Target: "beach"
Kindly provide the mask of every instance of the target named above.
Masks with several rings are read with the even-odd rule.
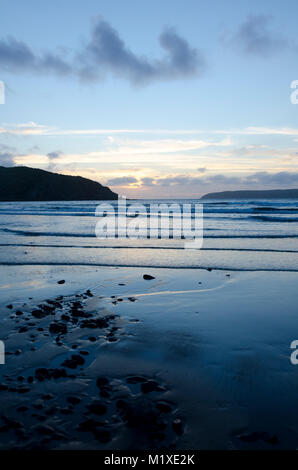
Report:
[[[235,220],[235,206],[225,205],[228,226],[221,221],[223,207],[215,206],[210,223],[206,222],[206,239],[202,251],[184,250],[179,240],[99,240],[91,236],[93,216],[50,214],[32,215],[32,204],[27,210],[30,215],[3,214],[0,278],[1,339],[5,345],[5,364],[0,366],[0,434],[1,449],[100,449],[111,450],[144,449],[295,449],[297,445],[298,421],[296,401],[298,381],[298,368],[291,363],[291,342],[297,339],[297,271],[296,223],[262,222],[260,226],[246,219],[251,203],[242,205],[242,227]],[[257,202],[254,207],[267,207],[267,212],[278,212],[277,218],[293,216],[297,202],[278,205]]]

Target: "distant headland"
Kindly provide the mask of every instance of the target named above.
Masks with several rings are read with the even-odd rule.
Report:
[[[222,199],[220,200],[229,199],[240,199],[244,200],[251,199],[249,200],[256,199],[298,199],[298,189],[284,189],[280,190],[249,190],[227,191],[221,192],[209,193],[201,197],[202,200],[207,199]]]
[[[43,170],[23,166],[11,167],[6,167],[0,166],[0,201],[49,201],[53,200],[60,201],[83,200],[116,200],[118,195],[106,187],[97,182],[78,176],[64,175]]]

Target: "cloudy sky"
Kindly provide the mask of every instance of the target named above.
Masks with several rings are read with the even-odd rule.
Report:
[[[298,105],[290,103],[291,83],[298,78],[297,0],[150,0],[63,0],[47,2],[35,0],[1,0],[0,31],[0,79],[5,85],[5,104],[0,104],[0,166],[23,165],[95,179],[123,195],[140,198],[163,197],[197,197],[208,192],[224,190],[298,187]]]

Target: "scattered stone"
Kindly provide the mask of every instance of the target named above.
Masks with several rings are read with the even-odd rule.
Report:
[[[64,284],[65,282],[65,280],[60,280],[56,283],[60,284]]]
[[[147,274],[144,274],[143,277],[144,280],[151,280],[155,279],[155,277]]]
[[[8,309],[13,309],[13,305],[11,304],[10,304],[6,306]]]

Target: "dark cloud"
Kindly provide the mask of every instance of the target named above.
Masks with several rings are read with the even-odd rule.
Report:
[[[241,48],[243,52],[249,55],[254,55],[264,57],[269,56],[284,48],[287,44],[287,41],[280,35],[270,29],[270,24],[272,20],[271,16],[263,15],[251,15],[241,24],[237,32],[233,37],[233,41],[237,46]]]
[[[163,59],[159,60],[150,60],[145,57],[136,55],[128,48],[120,37],[117,31],[113,28],[105,21],[99,20],[94,28],[91,39],[81,57],[84,63],[81,72],[83,78],[90,78],[94,79],[98,73],[112,72],[114,75],[125,78],[133,83],[144,84],[156,80],[170,79],[194,76],[200,74],[205,68],[205,61],[202,54],[196,49],[190,47],[186,40],[179,36],[174,29],[167,28],[160,36],[160,44],[166,53]]]
[[[49,161],[48,164],[48,170],[52,171],[56,171],[58,169],[57,162],[59,159],[59,157],[64,153],[58,150],[57,151],[53,151],[48,153],[47,156]]]
[[[283,171],[278,173],[258,172],[253,174],[246,177],[245,181],[253,184],[262,185],[270,185],[285,186],[294,184],[298,185],[298,173],[295,173]]]
[[[0,150],[0,166],[5,166],[11,167],[9,166],[14,166],[14,154],[9,152],[1,152]]]
[[[160,44],[165,53],[162,59],[150,59],[143,56],[139,56],[129,49],[116,30],[106,21],[99,19],[96,24],[86,45],[75,55],[73,60],[67,61],[61,53],[46,52],[38,54],[29,48],[24,42],[11,38],[0,40],[0,67],[5,70],[13,72],[20,71],[39,73],[52,73],[58,75],[64,75],[71,74],[87,80],[96,80],[110,73],[118,77],[126,79],[134,84],[146,84],[156,80],[167,80],[198,76],[205,70],[205,59],[200,51],[190,46],[187,41],[177,34],[174,29],[168,28],[159,36]]]
[[[27,71],[37,73],[52,73],[62,75],[72,72],[72,68],[63,58],[49,52],[46,52],[39,56],[34,53],[26,44],[13,38],[7,38],[9,39],[0,40],[0,66],[5,70],[14,72],[19,71]]]
[[[0,166],[13,166],[15,165],[14,161],[16,148],[2,144],[0,144]]]
[[[116,177],[109,180],[108,180],[106,184],[109,186],[125,186],[125,185],[138,182],[137,178],[130,176],[126,176],[124,177]]]
[[[194,176],[182,175],[163,177],[158,177],[154,178],[148,177],[142,178],[138,180],[136,178],[128,176],[129,177],[116,178],[109,181],[108,184],[122,186],[134,182],[138,182],[144,187],[174,187],[179,186],[195,188],[201,186],[223,187],[227,186],[233,189],[248,189],[252,187],[260,189],[264,187],[276,188],[281,187],[287,188],[288,187],[298,186],[298,173],[284,171],[276,173],[271,173],[263,171],[244,176],[235,176],[219,174],[215,174],[207,176]]]

